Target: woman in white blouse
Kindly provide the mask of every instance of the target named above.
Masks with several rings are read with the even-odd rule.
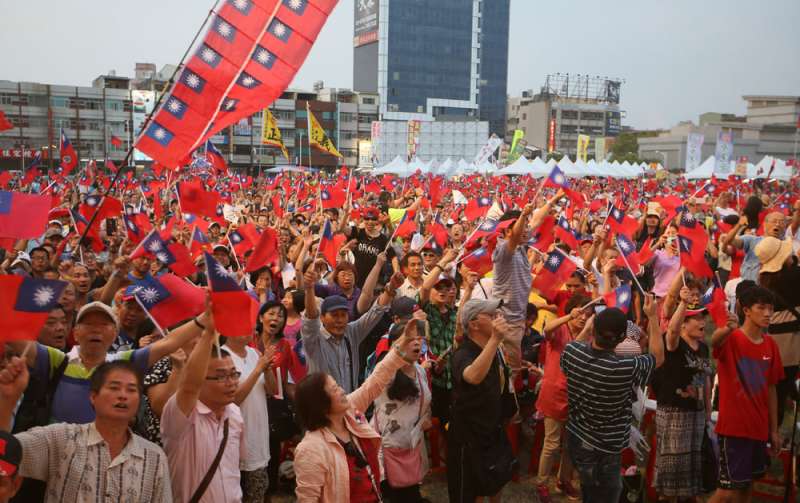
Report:
[[[431,393],[425,368],[418,363],[406,365],[397,371],[394,379],[374,402],[373,426],[382,435],[382,447],[383,461],[386,478],[382,485],[382,491],[388,503],[400,502],[414,503],[423,501],[420,492],[420,484],[428,469],[428,459],[424,439],[424,431],[430,426],[431,410]],[[402,334],[404,324],[395,324],[390,330],[389,345]],[[376,353],[380,353],[380,344]]]

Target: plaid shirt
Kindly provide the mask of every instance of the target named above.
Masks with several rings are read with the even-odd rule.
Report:
[[[429,341],[430,351],[436,356],[440,355],[453,345],[456,328],[456,316],[457,310],[454,308],[449,308],[443,315],[440,311],[439,307],[430,302],[421,305],[423,310],[426,314],[430,332],[430,337]],[[433,384],[442,388],[452,389],[452,371],[449,362],[445,366],[442,373],[438,375],[433,373]]]

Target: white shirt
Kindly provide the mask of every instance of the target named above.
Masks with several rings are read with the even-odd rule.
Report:
[[[252,471],[266,467],[270,459],[269,446],[269,422],[267,408],[267,395],[264,385],[264,377],[262,373],[244,401],[239,405],[245,426],[243,440],[247,452],[240,460],[240,470],[245,471]],[[222,347],[229,352],[237,370],[242,373],[239,382],[243,382],[254,370],[260,357],[259,353],[251,347],[245,347],[246,357],[242,358],[226,345]]]
[[[800,227],[797,231],[793,236],[791,226],[787,226],[785,237],[788,239],[792,239],[793,249],[796,254],[800,249]]]
[[[420,288],[413,286],[410,282],[408,278],[406,278],[402,285],[398,288],[397,292],[397,296],[402,296],[411,298],[416,300],[418,294],[421,287]]]

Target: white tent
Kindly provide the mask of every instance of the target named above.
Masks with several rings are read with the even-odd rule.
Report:
[[[459,175],[471,174],[475,172],[475,168],[474,164],[467,163],[462,157],[457,163],[457,169],[456,173]]]
[[[451,171],[455,169],[455,165],[451,158],[448,157],[447,159],[438,165],[433,173],[444,176],[448,179],[452,175]]]
[[[402,176],[407,176],[407,163],[398,155],[389,163],[377,169],[373,170],[372,174],[376,175],[381,174],[394,174]]]
[[[755,165],[750,164],[748,167],[748,178],[765,178],[769,175],[771,179],[784,180],[789,180],[793,175],[791,166],[787,166],[785,161],[770,156],[766,156]],[[770,174],[770,169],[773,172]],[[752,173],[750,168],[752,166]]]
[[[493,176],[515,175],[519,175],[532,174],[533,167],[532,163],[525,158],[521,156],[513,163],[509,166],[495,172],[494,172]]]

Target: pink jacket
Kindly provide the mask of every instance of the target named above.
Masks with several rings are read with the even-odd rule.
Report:
[[[349,470],[344,450],[335,437],[326,427],[315,431],[307,432],[295,451],[294,467],[296,478],[296,496],[298,502],[347,503],[350,499]],[[378,364],[370,377],[356,390],[347,396],[351,406],[346,416],[346,425],[353,436],[375,442],[377,450],[381,437],[366,420],[361,411],[366,410],[388,384],[393,380],[397,370],[403,367],[406,363],[396,351],[390,351],[386,357]],[[376,482],[380,484],[380,474],[376,473]]]

